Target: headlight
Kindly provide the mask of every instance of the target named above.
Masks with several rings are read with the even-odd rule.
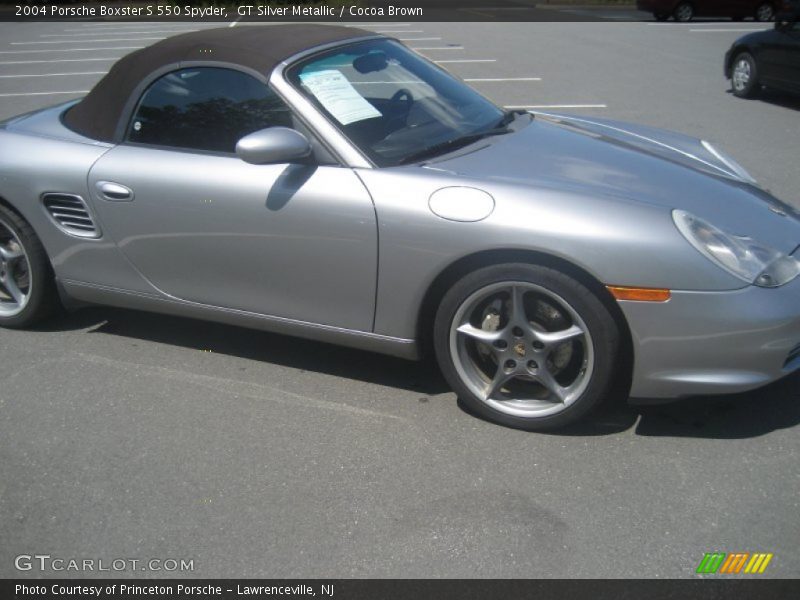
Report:
[[[729,155],[713,146],[709,141],[702,140],[702,146],[709,152],[730,169],[742,180],[751,184],[757,184],[756,180],[734,159]]]
[[[800,261],[779,251],[761,244],[747,237],[736,236],[720,229],[700,218],[681,210],[673,210],[673,219],[678,229],[683,235],[698,251],[730,273],[748,283],[763,287],[778,287],[794,279],[800,272]]]

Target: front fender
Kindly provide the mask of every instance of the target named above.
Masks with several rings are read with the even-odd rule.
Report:
[[[531,251],[560,258],[587,272],[603,284],[690,290],[721,290],[741,288],[743,283],[716,266],[694,249],[679,233],[672,220],[670,208],[601,196],[589,198],[570,192],[456,178],[445,174],[429,173],[417,167],[359,171],[375,202],[379,226],[379,276],[375,328],[376,333],[410,338],[415,336],[418,310],[430,285],[448,266],[465,257],[481,252],[501,250]],[[469,222],[449,220],[434,213],[429,206],[429,199],[436,190],[449,186],[474,187],[494,197],[494,210],[483,220]]]

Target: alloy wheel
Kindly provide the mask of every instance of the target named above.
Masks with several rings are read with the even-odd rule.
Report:
[[[589,384],[595,363],[592,339],[586,324],[574,308],[561,297],[546,288],[529,282],[516,281],[492,284],[475,292],[460,305],[453,318],[450,330],[450,350],[456,371],[465,385],[479,400],[498,411],[512,416],[534,418],[556,414],[566,409],[579,399]]]
[[[15,316],[24,310],[30,298],[31,290],[30,264],[25,250],[16,234],[8,224],[0,219],[0,316],[6,317]]]
[[[741,58],[735,64],[732,76],[732,82],[735,90],[740,91],[745,90],[750,81],[751,75],[751,66],[748,60]]]

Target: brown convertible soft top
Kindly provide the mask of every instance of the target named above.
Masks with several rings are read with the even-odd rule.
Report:
[[[375,34],[358,28],[306,24],[294,25],[279,25],[213,29],[192,32],[171,37],[131,53],[120,59],[81,101],[67,112],[63,120],[69,128],[92,139],[109,142],[113,141],[118,124],[129,98],[141,81],[155,71],[170,65],[191,61],[205,61],[237,64],[267,75],[280,63],[293,55],[316,46]]]

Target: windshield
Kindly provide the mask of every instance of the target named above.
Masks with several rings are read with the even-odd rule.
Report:
[[[504,112],[476,92],[443,70],[394,41],[383,39],[356,43],[318,54],[291,67],[287,74],[289,80],[342,130],[344,134],[378,166],[393,166],[449,151],[478,139],[483,135],[494,135],[504,123]]]

